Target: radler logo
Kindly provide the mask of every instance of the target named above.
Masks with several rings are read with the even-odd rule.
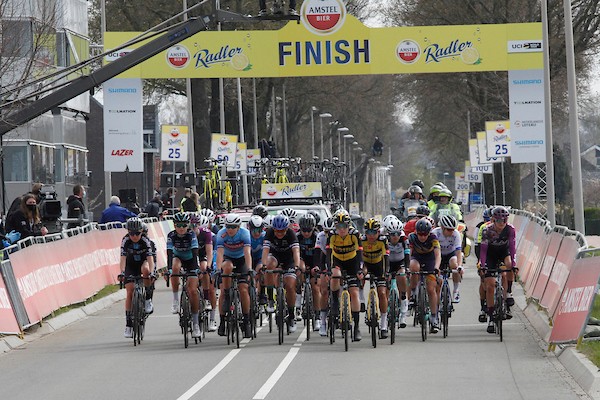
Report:
[[[331,34],[339,29],[344,23],[347,12],[344,4],[342,0],[305,0],[301,9],[302,20],[305,27],[310,31],[316,34],[323,35]]]

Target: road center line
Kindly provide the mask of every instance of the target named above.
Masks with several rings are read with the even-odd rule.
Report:
[[[302,332],[297,341],[290,349],[286,356],[272,374],[255,395],[252,400],[260,400],[264,399],[276,384],[282,376],[293,360],[299,351],[301,345],[306,339],[306,327]]]

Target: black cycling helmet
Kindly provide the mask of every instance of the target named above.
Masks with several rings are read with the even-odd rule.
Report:
[[[416,180],[414,180],[411,184],[411,186],[417,186],[421,188],[422,189],[424,189],[424,184],[422,180],[418,179]]]
[[[431,222],[427,219],[425,218],[421,218],[416,224],[415,228],[417,233],[428,234],[431,232],[432,226]]]
[[[318,225],[320,222],[320,216],[318,212],[314,210],[310,210],[306,213],[312,215],[315,219],[315,225]]]
[[[417,216],[429,216],[430,214],[430,210],[428,206],[424,205],[420,205],[416,208],[416,212]]]
[[[258,205],[254,207],[252,214],[254,215],[258,215],[262,218],[264,219],[268,214],[268,212],[265,206],[261,205]]]
[[[300,229],[305,230],[311,230],[315,228],[316,226],[316,221],[313,215],[308,213],[305,213],[307,214],[302,215],[298,222]]]
[[[413,185],[409,187],[408,190],[409,193],[412,194],[418,193],[419,194],[423,194],[422,189],[422,188],[417,185]]]
[[[141,219],[137,217],[133,217],[129,219],[128,219],[126,223],[126,229],[131,232],[142,232],[143,228],[143,223]]]

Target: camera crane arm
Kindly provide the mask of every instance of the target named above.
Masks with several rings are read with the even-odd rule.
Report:
[[[184,23],[170,30],[165,34],[136,49],[122,57],[102,67],[88,75],[76,79],[44,97],[29,104],[5,117],[0,119],[0,137],[16,128],[73,98],[95,87],[176,44],[194,35],[199,32],[207,29],[207,24],[203,18],[198,17],[190,19]]]

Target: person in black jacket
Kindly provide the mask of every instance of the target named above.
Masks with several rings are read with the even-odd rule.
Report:
[[[168,212],[168,214],[173,214],[174,204],[175,195],[177,194],[177,189],[172,187],[169,187],[165,193],[161,196],[161,201],[163,205],[163,210]]]
[[[68,197],[67,202],[68,210],[67,217],[72,218],[83,219],[85,212],[85,207],[83,203],[83,199],[85,196],[85,191],[82,185],[75,185],[73,188],[73,194]],[[67,227],[67,230],[81,225],[81,222],[70,222]]]
[[[159,195],[156,195],[155,197],[151,199],[145,207],[144,212],[149,216],[147,217],[152,217],[159,218],[161,215],[161,210],[163,206],[163,204]]]
[[[13,230],[20,233],[20,238],[23,239],[30,236],[38,236],[45,235],[49,232],[42,224],[35,194],[28,193],[22,197],[20,208],[9,216],[6,223],[6,230],[9,232]]]

